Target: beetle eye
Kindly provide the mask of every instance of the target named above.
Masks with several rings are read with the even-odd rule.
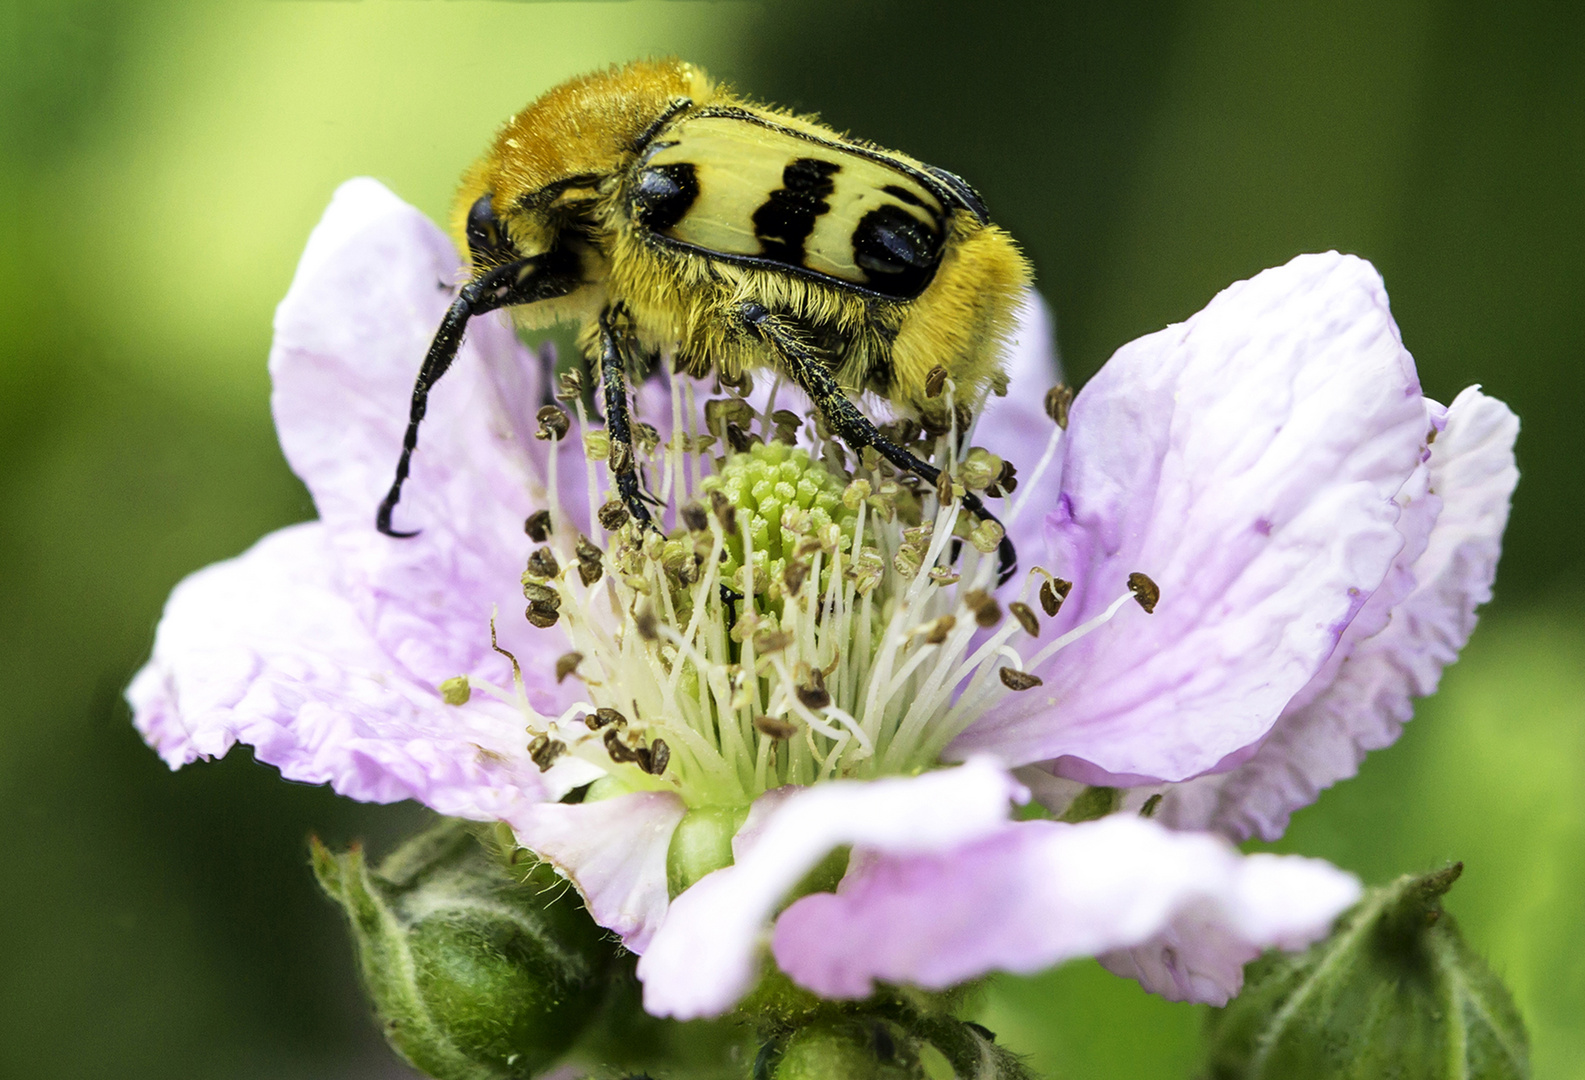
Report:
[[[510,248],[510,241],[503,226],[493,211],[492,193],[486,192],[477,199],[469,210],[465,231],[471,254],[475,262],[498,260],[506,249]]]

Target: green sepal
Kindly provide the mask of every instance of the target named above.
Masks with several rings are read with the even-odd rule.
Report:
[[[1031,1074],[1017,1058],[996,1043],[993,1034],[977,1025],[945,1016],[913,1016],[892,1011],[830,1011],[766,1044],[754,1066],[754,1080],[1030,1080]]]
[[[566,1052],[599,1010],[616,950],[548,866],[529,863],[515,867],[481,844],[474,825],[450,820],[410,841],[373,871],[357,846],[339,856],[311,840],[312,866],[325,892],[342,906],[349,919],[362,974],[389,1043],[411,1064],[439,1080],[492,1080],[530,1077]]]
[[[958,1018],[977,988],[969,983],[941,993],[886,985],[861,1002],[824,1000],[794,985],[783,973],[772,970],[738,1010],[758,1030],[763,1043],[752,1071],[753,1080],[1030,1080],[1032,1074],[982,1026]]]
[[[1102,786],[1088,786],[1076,796],[1072,802],[1057,819],[1069,823],[1079,823],[1097,820],[1114,812],[1121,804],[1121,792],[1118,788]]]
[[[1332,936],[1300,955],[1272,953],[1248,966],[1244,994],[1211,1018],[1208,1080],[1455,1080],[1520,1080],[1529,1076],[1527,1032],[1506,988],[1464,941],[1440,900],[1463,870],[1457,865],[1423,876],[1408,875],[1372,891],[1340,920]]]

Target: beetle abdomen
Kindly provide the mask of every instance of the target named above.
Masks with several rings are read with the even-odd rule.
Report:
[[[946,234],[947,197],[933,178],[905,161],[866,147],[824,139],[735,110],[704,111],[687,116],[660,134],[639,164],[629,190],[630,215],[660,243],[731,261],[794,270],[842,286],[892,299],[913,299],[925,289],[939,263]]]

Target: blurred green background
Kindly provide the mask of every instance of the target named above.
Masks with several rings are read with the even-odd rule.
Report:
[[[0,673],[0,1074],[9,1077],[399,1077],[358,996],[339,914],[317,896],[305,863],[305,835],[386,843],[420,820],[416,809],[363,807],[280,779],[243,752],[172,775],[135,737],[119,693],[146,654],[164,596],[181,576],[313,511],[274,444],[264,364],[272,316],[306,236],[339,180],[371,173],[432,215],[444,214],[455,178],[506,115],[558,80],[633,55],[680,52],[761,97],[796,106],[968,176],[1028,249],[1057,312],[1068,370],[1082,379],[1122,342],[1193,313],[1221,286],[1304,251],[1335,247],[1369,256],[1382,271],[1428,392],[1443,400],[1477,380],[1521,414],[1523,472],[1495,602],[1465,656],[1399,743],[1297,818],[1281,849],[1324,855],[1374,881],[1462,857],[1469,866],[1449,905],[1512,987],[1532,1028],[1537,1077],[1585,1077],[1585,580],[1579,529],[1585,486],[1579,367],[1585,344],[1585,6],[1357,0],[983,4],[897,3],[126,2],[16,0],[3,12],[0,299]],[[1184,1076],[1197,1060],[1201,1011],[1158,1001],[1084,963],[1037,978],[997,980],[984,1000],[983,1020],[1055,1078]]]

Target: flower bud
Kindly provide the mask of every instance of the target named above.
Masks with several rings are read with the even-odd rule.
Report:
[[[564,896],[565,886],[543,864],[516,872],[483,847],[468,824],[451,820],[410,841],[372,872],[357,846],[339,856],[312,840],[313,866],[320,885],[348,914],[364,980],[392,1046],[414,1066],[439,1080],[488,1080],[530,1077],[565,1052],[583,1030],[600,1005],[613,952],[582,906]]]
[[[799,1027],[779,1042],[768,1045],[755,1075],[767,1075],[773,1080],[1005,1080],[1029,1080],[1031,1073],[1013,1056],[995,1043],[994,1035],[981,1026],[942,1016],[920,1017],[898,1012],[872,1013],[862,1012],[826,1014]]]
[[[1205,1075],[1213,1080],[1318,1080],[1324,1078],[1402,1077],[1406,1080],[1510,1080],[1529,1076],[1527,1035],[1507,989],[1463,941],[1451,917],[1442,909],[1441,898],[1463,870],[1460,863],[1441,871],[1418,877],[1409,875],[1373,891],[1340,921],[1332,936],[1300,955],[1272,953],[1248,966],[1245,992],[1212,1020],[1210,1065]]]

